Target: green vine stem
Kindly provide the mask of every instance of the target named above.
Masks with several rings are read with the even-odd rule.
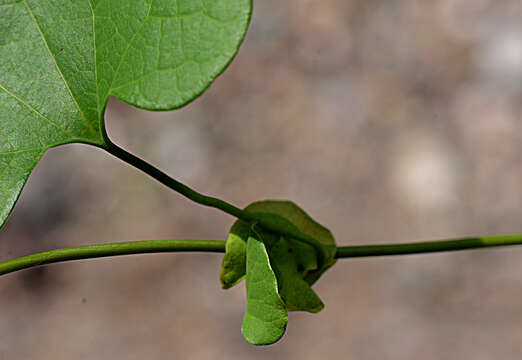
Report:
[[[370,257],[381,256],[402,255],[428,253],[465,250],[504,246],[522,245],[522,234],[511,234],[509,235],[495,235],[483,237],[475,237],[435,241],[387,244],[352,246],[347,246],[337,247],[336,258]]]
[[[52,250],[17,258],[0,263],[0,276],[20,270],[46,264],[66,261],[125,255],[151,253],[180,252],[208,252],[225,253],[225,240],[149,240],[145,241],[122,242],[84,246]],[[336,258],[368,257],[379,256],[402,255],[464,250],[503,246],[522,245],[522,234],[514,234],[512,235],[504,235],[425,242],[369,245],[343,246],[337,248]]]
[[[0,262],[0,275],[2,275],[36,266],[66,261],[135,254],[174,252],[225,252],[225,240],[146,240],[142,241],[121,242],[57,249],[33,254],[12,259],[4,262]]]

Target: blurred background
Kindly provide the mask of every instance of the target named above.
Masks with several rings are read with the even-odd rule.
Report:
[[[256,0],[252,25],[236,60],[205,94],[182,110],[165,113],[145,112],[111,99],[106,115],[108,130],[115,142],[204,193],[220,197],[242,207],[258,199],[291,199],[332,230],[340,245],[414,241],[480,235],[522,232],[522,3],[518,0],[450,0],[426,1],[369,0]],[[314,286],[327,306],[320,314],[292,313],[285,338],[272,347],[256,348],[243,341],[240,328],[245,306],[244,283],[226,292],[220,289],[218,275],[222,254],[174,254],[134,256],[51,265],[0,277],[0,359],[246,359],[329,359],[519,359],[522,348],[522,248],[510,248],[427,255],[341,260]],[[98,149],[82,145],[69,145],[48,151],[33,174],[7,226],[0,233],[0,260],[59,247],[117,241],[182,238],[225,239],[232,217],[194,204]]]

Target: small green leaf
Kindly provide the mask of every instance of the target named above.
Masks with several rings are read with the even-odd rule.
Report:
[[[66,143],[78,142],[101,146],[106,145],[104,135],[104,112],[109,97],[114,96],[134,106],[151,110],[168,110],[182,107],[200,95],[227,66],[236,53],[248,27],[252,8],[252,0],[0,0],[0,227],[4,224],[33,168],[47,149]]]
[[[278,289],[276,277],[271,267],[269,257],[263,242],[253,237],[249,237],[247,241],[246,262],[246,278],[247,308],[242,325],[242,332],[246,340],[255,345],[267,345],[272,344],[279,340],[285,332],[288,319],[288,315],[284,304],[278,293]]]
[[[315,268],[311,269],[310,262],[312,257],[316,257],[306,248],[310,246],[301,242],[301,246],[297,247],[297,252],[301,261],[305,260],[309,263],[304,268],[312,271],[305,271],[304,278],[309,284],[313,284],[324,272],[336,262],[335,255],[337,250],[334,238],[329,230],[312,219],[310,216],[294,203],[289,201],[267,200],[252,203],[244,209],[253,214],[259,219],[275,224],[277,227],[290,232],[297,230],[298,232],[311,238],[318,242],[327,255],[323,265],[320,269]]]
[[[335,241],[329,230],[316,222],[295,204],[288,201],[267,200],[253,203],[245,208],[260,219],[265,220],[269,219],[270,223],[277,224],[278,228],[304,234],[311,237],[324,247],[328,256],[322,268],[318,269],[317,255],[313,247],[295,239],[287,238],[287,242],[291,244],[292,251],[289,255],[297,265],[298,273],[310,286],[330,267],[336,262],[335,255],[336,250]],[[223,262],[220,278],[223,288],[228,288],[239,282],[245,275],[246,243],[251,232],[249,223],[238,219],[234,224],[227,239],[226,252]],[[267,246],[269,254],[272,248],[279,240],[279,235],[266,232],[259,228],[263,236],[263,240]],[[306,311],[312,311],[310,307],[306,307]]]
[[[318,312],[324,308],[324,304],[306,281],[302,277],[298,262],[298,256],[294,253],[299,245],[299,243],[290,241],[282,238],[269,250],[271,263],[276,275],[278,282],[279,293],[285,302],[287,310],[292,311],[306,311],[314,313]]]
[[[246,271],[246,241],[251,233],[251,229],[248,223],[239,220],[234,223],[229,233],[226,243],[226,252],[223,261],[220,275],[220,279],[223,289],[227,289],[233,286],[239,282],[244,278]]]

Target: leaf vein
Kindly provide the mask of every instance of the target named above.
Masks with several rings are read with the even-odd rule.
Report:
[[[35,151],[39,151],[44,150],[43,146],[42,148],[32,148],[20,150],[3,152],[0,152],[0,156],[5,155],[15,155],[21,153]]]
[[[65,134],[69,136],[74,138],[75,136],[67,131],[44,115],[36,109],[19,97],[15,94],[11,92],[7,89],[1,84],[0,85],[0,89],[4,91],[7,94],[25,106],[30,110],[49,123],[54,126]]]
[[[124,60],[134,41],[138,35],[144,25],[150,17],[150,13],[152,8],[152,1],[151,1],[146,15],[142,22],[130,40],[128,44],[121,57],[115,72],[111,81],[111,83],[108,91],[110,95],[110,92],[115,89],[113,89],[114,82],[119,72],[121,66]]]
[[[80,114],[83,121],[92,134],[96,137],[98,137],[98,134],[87,119],[85,115],[79,105],[71,90],[69,85],[64,76],[62,71],[58,64],[49,47],[49,45],[37,20],[32,9],[30,7],[26,0],[23,0],[24,3],[30,16],[34,22],[49,54],[55,65],[58,72],[61,77],[66,88],[73,102],[77,108]]]
[[[95,85],[96,89],[97,109],[97,114],[99,117],[100,113],[100,106],[99,91],[98,82],[97,61],[96,39],[95,17],[95,12],[91,0],[89,0],[88,2],[91,10],[92,16],[92,20],[93,42],[93,49],[94,65]]]

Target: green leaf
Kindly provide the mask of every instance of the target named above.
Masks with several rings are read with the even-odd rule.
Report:
[[[324,264],[319,270],[317,263],[317,256],[314,249],[308,244],[292,239],[287,240],[293,243],[293,256],[298,266],[301,276],[311,285],[330,267],[336,262],[335,256],[336,250],[335,240],[329,230],[316,222],[294,203],[287,201],[267,200],[252,203],[244,209],[254,214],[258,219],[267,220],[282,230],[293,231],[309,236],[320,244],[328,255]],[[245,274],[244,261],[239,260],[246,258],[246,243],[249,233],[249,225],[241,219],[234,223],[227,241],[227,246],[220,277],[223,288],[228,288],[240,281]],[[269,247],[279,239],[271,237],[269,233],[262,232]]]
[[[316,261],[316,258],[310,250],[307,250],[310,246],[301,242],[296,248],[296,253],[301,260],[301,264],[304,268],[304,278],[309,284],[313,284],[324,272],[336,262],[335,255],[336,251],[335,239],[329,230],[312,219],[310,216],[294,203],[289,201],[270,200],[266,200],[252,203],[244,209],[253,214],[258,218],[276,225],[280,229],[290,232],[295,231],[309,237],[318,242],[326,254],[326,258],[321,268],[317,270],[317,266],[313,268],[311,262]]]
[[[114,96],[137,107],[153,110],[168,110],[181,107],[200,95],[226,67],[236,53],[248,26],[252,7],[251,0],[0,0],[0,225],[4,224],[33,168],[47,149],[64,143],[81,142],[103,147],[105,143],[103,114],[109,97]]]
[[[323,272],[335,262],[335,242],[330,232],[310,218],[307,214],[296,205],[287,201],[270,201],[255,202],[244,209],[254,214],[258,219],[267,220],[281,229],[304,234],[311,237],[327,250],[328,257],[325,266],[319,269],[316,249],[308,244],[282,235],[269,232],[256,225],[252,226],[243,220],[237,220],[232,227],[226,245],[226,253],[224,257],[220,278],[223,288],[228,288],[234,285],[244,277],[246,270],[245,264],[247,255],[247,240],[253,232],[257,238],[261,238],[267,249],[272,267],[276,275],[279,293],[289,311],[299,311],[318,312],[325,306],[310,286],[318,279]]]
[[[302,269],[299,268],[298,257],[293,253],[299,245],[299,243],[282,238],[269,251],[272,266],[276,274],[278,282],[279,293],[285,302],[287,310],[292,311],[306,311],[314,313],[318,312],[324,308],[324,304],[306,281],[302,278],[301,273]]]
[[[220,279],[223,289],[227,289],[233,286],[242,280],[246,273],[246,256],[247,240],[251,233],[251,229],[249,224],[243,221],[237,221],[233,224],[226,242],[226,252],[223,261],[220,275]]]
[[[242,325],[242,332],[246,340],[255,345],[265,345],[272,344],[279,340],[285,332],[288,319],[287,311],[283,302],[278,293],[278,290],[276,277],[271,267],[269,257],[263,242],[253,237],[249,237],[247,241],[246,260],[246,276],[247,310],[244,317]]]

